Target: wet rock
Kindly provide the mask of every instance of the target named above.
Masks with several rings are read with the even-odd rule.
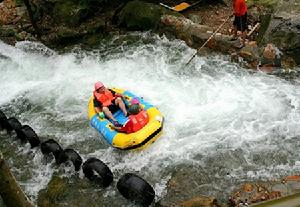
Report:
[[[231,202],[237,204],[235,205],[244,204],[248,204],[248,205],[261,202],[262,201],[264,201],[281,197],[281,192],[273,190],[271,190],[273,186],[269,183],[265,183],[261,182],[262,183],[247,183],[243,185],[243,186],[230,196]]]
[[[102,19],[97,19],[97,21],[92,22],[86,26],[86,30],[88,34],[95,34],[101,32],[101,33],[105,32],[106,22]]]
[[[300,54],[300,15],[299,17],[300,9],[297,0],[292,0],[290,1],[280,1],[274,14],[274,17],[270,21],[270,23],[265,35],[264,36],[264,42],[269,42],[274,44],[286,55],[293,57],[295,61],[299,66],[300,60],[299,58]]]
[[[70,206],[74,207],[87,206],[103,206],[120,206],[120,204],[117,204],[112,201],[108,201],[111,203],[103,203],[103,197],[106,195],[102,195],[108,190],[99,189],[96,185],[94,185],[86,179],[83,179],[77,176],[62,177],[56,173],[52,178],[47,187],[39,192],[37,202],[37,206],[50,207],[57,207]]]
[[[193,207],[197,206],[206,207],[219,207],[219,205],[217,201],[214,197],[198,196],[196,197],[191,199],[180,203],[180,206],[185,207]]]
[[[23,41],[27,39],[27,33],[24,31],[21,32],[16,34],[16,39],[19,41]]]
[[[0,34],[1,40],[2,40],[7,43],[12,44],[14,44],[16,41],[16,37],[15,39],[16,34],[16,30],[13,25],[5,25],[1,26],[0,24]]]
[[[267,44],[265,48],[263,48],[263,52],[262,52],[259,64],[259,68],[261,71],[265,71],[270,73],[274,71],[274,69],[283,67],[282,66],[281,61],[281,54],[282,54],[277,47],[276,47],[272,44]]]
[[[202,18],[201,16],[192,14],[189,14],[188,17],[190,20],[197,24],[202,24],[203,19]]]
[[[232,206],[236,206],[241,203],[245,203],[249,204],[259,203],[268,200],[276,199],[285,196],[291,195],[300,192],[300,175],[295,175],[286,177],[281,180],[279,180],[264,182],[246,183],[235,191],[231,195],[229,199]]]
[[[57,202],[58,204],[64,197],[66,193],[68,185],[67,182],[67,178],[61,178],[57,176],[53,176],[52,180],[49,183],[47,187],[47,189],[45,189],[39,192],[38,199],[37,204],[38,202],[38,206],[49,206],[47,207],[57,206]]]
[[[209,182],[209,176],[205,174],[203,169],[192,166],[181,165],[183,166],[177,166],[172,176],[167,185],[168,186],[167,195],[162,198],[159,202],[159,206],[175,206],[182,202],[186,201],[201,194],[200,192],[208,192],[208,186],[204,184]],[[195,189],[192,192],[191,189]]]
[[[78,4],[77,4],[71,0],[67,0],[63,1],[60,1],[55,4],[53,13],[53,17],[56,22],[60,22],[64,24],[72,26],[76,26],[85,19],[87,19],[88,15],[88,8],[86,5]]]
[[[239,51],[239,56],[243,58],[248,64],[247,68],[251,68],[255,69],[257,67],[259,60],[259,49],[255,41],[251,41],[253,42],[250,42],[243,48]]]
[[[161,17],[164,14],[172,13],[172,12],[156,4],[149,3],[140,1],[129,1],[131,2],[127,3],[120,13],[119,17],[119,21],[120,25],[125,27],[130,30],[144,30],[157,29],[159,25]],[[178,15],[180,14],[175,14]]]
[[[3,24],[8,24],[12,23],[15,19],[16,15],[16,9],[15,1],[13,0],[4,0],[4,1],[0,3],[0,25]]]
[[[0,25],[0,33],[1,37],[14,37],[16,32],[15,33],[15,28],[11,25],[5,25],[1,27]]]

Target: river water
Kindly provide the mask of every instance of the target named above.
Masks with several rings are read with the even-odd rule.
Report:
[[[199,194],[214,196],[221,200],[225,199],[235,186],[246,181],[274,179],[300,171],[299,137],[300,133],[300,86],[297,80],[292,82],[262,73],[252,73],[230,62],[228,57],[216,55],[196,57],[187,68],[185,64],[196,50],[189,49],[183,41],[171,40],[148,33],[133,33],[123,36],[112,37],[100,44],[94,49],[84,50],[77,46],[65,52],[56,52],[38,43],[28,42],[19,42],[14,48],[0,41],[0,53],[9,58],[0,58],[0,108],[9,117],[16,117],[21,123],[30,125],[43,140],[55,139],[65,148],[74,148],[85,160],[89,157],[96,157],[106,163],[114,173],[115,181],[110,187],[104,190],[88,184],[82,173],[74,175],[74,171],[70,165],[57,167],[53,161],[45,160],[39,149],[30,149],[29,144],[23,144],[13,136],[9,136],[1,132],[0,149],[8,160],[21,186],[33,201],[37,201],[38,192],[47,186],[53,174],[70,179],[70,183],[82,182],[76,188],[81,189],[81,198],[74,196],[64,202],[71,205],[72,199],[82,200],[87,199],[91,206],[127,206],[132,204],[124,199],[117,191],[115,185],[118,178],[126,172],[132,172],[141,176],[153,186],[156,192],[156,203],[160,200],[175,200],[186,199]],[[92,93],[93,85],[98,79],[108,86],[126,88],[157,106],[165,117],[164,133],[156,142],[145,150],[136,152],[121,151],[111,148],[90,125],[87,116],[87,102]],[[179,185],[177,190],[167,185],[170,179]],[[176,197],[171,191],[177,191]],[[94,199],[90,200],[91,194]]]

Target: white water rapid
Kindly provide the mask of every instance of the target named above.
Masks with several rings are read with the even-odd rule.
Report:
[[[156,192],[156,201],[167,195],[167,182],[180,170],[188,171],[188,166],[194,166],[203,178],[190,177],[192,181],[198,184],[188,193],[226,196],[235,184],[247,180],[277,178],[300,170],[299,138],[300,134],[300,86],[298,81],[290,82],[277,77],[260,73],[251,73],[230,62],[228,57],[214,55],[196,57],[187,68],[185,64],[196,50],[189,49],[182,41],[171,41],[164,38],[139,33],[123,37],[118,37],[104,43],[98,49],[84,50],[78,48],[62,53],[55,52],[40,44],[29,42],[20,42],[14,47],[0,41],[0,54],[8,58],[0,58],[0,108],[9,117],[16,117],[21,123],[30,125],[43,140],[51,138],[57,140],[64,148],[68,147],[78,151],[85,161],[89,157],[96,157],[108,165],[117,179],[125,172],[134,172],[141,176],[153,186]],[[155,143],[145,150],[138,152],[119,151],[110,147],[88,123],[87,114],[87,102],[92,93],[93,85],[98,79],[108,86],[126,88],[157,106],[162,112],[165,118],[164,133]],[[18,140],[4,136],[2,132],[0,143],[0,149],[10,155],[9,161],[22,187],[34,202],[37,198],[38,191],[45,187],[53,174],[61,169],[53,167],[54,163],[45,163],[39,149],[30,150],[29,145],[21,144]],[[118,194],[115,187],[111,187],[105,191],[103,200],[107,199],[107,203],[116,196],[119,204],[125,202]],[[67,177],[72,175],[73,170],[66,168]],[[81,172],[80,177],[84,179]]]

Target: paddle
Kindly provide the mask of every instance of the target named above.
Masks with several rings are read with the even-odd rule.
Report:
[[[169,9],[177,12],[181,12],[187,9],[195,6],[203,2],[201,1],[203,0],[200,0],[192,4],[189,4],[185,2],[183,2],[173,7],[171,7],[162,3],[160,3],[160,5],[165,7]]]

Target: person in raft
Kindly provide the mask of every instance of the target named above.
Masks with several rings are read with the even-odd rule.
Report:
[[[234,16],[235,16],[233,24],[234,29],[233,30],[233,37],[230,39],[233,41],[238,39],[237,31],[241,31],[242,43],[237,47],[240,48],[241,48],[245,46],[246,35],[247,25],[247,6],[245,0],[233,0],[233,4]]]
[[[122,95],[117,93],[110,89],[107,89],[102,82],[99,81],[95,83],[95,89],[93,93],[94,97],[93,101],[94,105],[95,111],[99,116],[100,118],[104,118],[105,116],[110,119],[114,126],[118,127],[122,126],[122,125],[118,123],[118,122],[113,115],[113,113],[117,111],[120,108],[126,117],[127,113],[126,106],[122,99]]]
[[[149,121],[149,117],[146,111],[141,108],[139,100],[136,98],[135,98],[131,101],[131,105],[130,105],[128,110],[129,114],[129,118],[127,122],[122,126],[120,127],[116,127],[115,125],[114,129],[120,132],[127,133],[127,134],[136,132],[143,128],[148,122]]]

